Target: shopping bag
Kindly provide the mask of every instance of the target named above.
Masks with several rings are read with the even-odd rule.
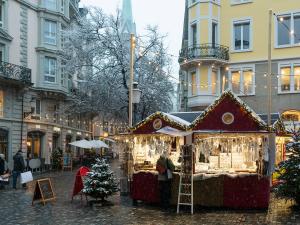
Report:
[[[33,177],[31,171],[26,171],[28,172],[21,173],[21,184],[27,183],[31,181],[33,181]]]
[[[169,169],[167,169],[167,177],[168,179],[172,179],[173,175],[172,176],[172,171]]]

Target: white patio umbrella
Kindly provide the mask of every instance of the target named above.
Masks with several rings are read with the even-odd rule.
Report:
[[[100,140],[92,140],[88,141],[91,148],[103,148],[101,147],[105,148],[109,148],[109,146],[102,141]]]
[[[77,141],[76,141],[69,143],[71,145],[76,147],[88,149],[92,148],[90,142],[84,139],[81,140]]]

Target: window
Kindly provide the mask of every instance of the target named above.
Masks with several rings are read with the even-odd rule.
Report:
[[[234,35],[233,33],[234,42],[233,44],[235,52],[236,51],[242,51],[249,50],[250,48],[250,21],[243,21],[241,22],[234,22],[233,29]]]
[[[288,14],[282,15],[277,17],[277,45],[280,46],[290,45],[299,44],[300,42],[300,13],[290,13],[292,14]]]
[[[62,25],[61,28],[61,48],[63,49],[65,46],[66,40],[64,31],[66,30],[66,27]]]
[[[0,90],[0,117],[4,117],[4,94],[2,90]]]
[[[3,1],[0,2],[3,4],[0,4],[0,27],[2,28],[3,27],[4,17],[4,5]]]
[[[253,95],[255,92],[255,86],[253,69],[251,68],[240,68],[236,69],[232,69],[230,73],[231,75],[231,88],[234,93],[240,95]]]
[[[191,92],[192,96],[198,95],[197,94],[197,87],[196,76],[196,72],[192,72],[191,75]]]
[[[58,0],[45,0],[45,7],[48,9],[52,10],[56,10],[57,6],[56,8],[56,1]]]
[[[279,81],[280,89],[279,87],[280,92],[284,93],[285,92],[289,93],[290,92],[300,92],[300,64],[294,64],[290,65],[284,65],[280,66],[280,72]]]
[[[192,31],[192,45],[195,46],[197,45],[197,24],[193,24],[191,27]]]
[[[211,83],[211,90],[213,95],[215,95],[217,92],[217,71],[213,70],[212,72]]]
[[[44,42],[48,44],[52,44],[55,45],[56,43],[56,29],[57,23],[49,20],[45,20],[44,27]]]
[[[218,42],[218,27],[217,23],[213,22],[212,25],[212,46],[215,47],[215,44],[219,43]]]
[[[47,82],[55,83],[56,81],[56,70],[57,60],[54,58],[49,57],[45,57],[44,62],[44,80]]]
[[[61,0],[61,12],[64,13],[65,9],[65,0]]]
[[[4,60],[4,50],[5,46],[1,44],[0,45],[0,62],[3,62]]]
[[[66,70],[65,72],[66,63],[67,62],[63,61],[61,63],[61,85],[62,87],[66,87]]]

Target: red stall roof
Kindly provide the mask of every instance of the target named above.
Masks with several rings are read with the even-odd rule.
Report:
[[[154,133],[164,127],[171,127],[177,129],[181,131],[186,131],[188,127],[191,123],[178,117],[167,113],[161,112],[157,112],[152,114],[145,119],[140,122],[130,129],[133,134],[147,134]]]
[[[270,129],[264,121],[249,107],[238,97],[229,90],[227,90],[213,103],[200,115],[196,119],[190,126],[189,128],[195,131],[201,131],[208,130],[213,131],[236,132],[248,132],[269,131]]]

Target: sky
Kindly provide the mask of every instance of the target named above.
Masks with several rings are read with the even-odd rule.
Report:
[[[165,41],[165,43],[168,48],[168,53],[175,56],[178,56],[181,46],[182,34],[184,15],[184,4],[185,0],[132,0],[132,7],[134,20],[136,24],[138,34],[141,35],[145,29],[146,25],[157,25],[160,33],[163,34],[167,34],[168,36]],[[80,6],[94,6],[102,8],[105,13],[110,14],[116,14],[117,8],[121,8],[122,4],[122,0],[81,0]],[[179,71],[178,58],[176,57],[172,57],[173,63],[173,67],[172,76],[178,77],[178,69]]]

